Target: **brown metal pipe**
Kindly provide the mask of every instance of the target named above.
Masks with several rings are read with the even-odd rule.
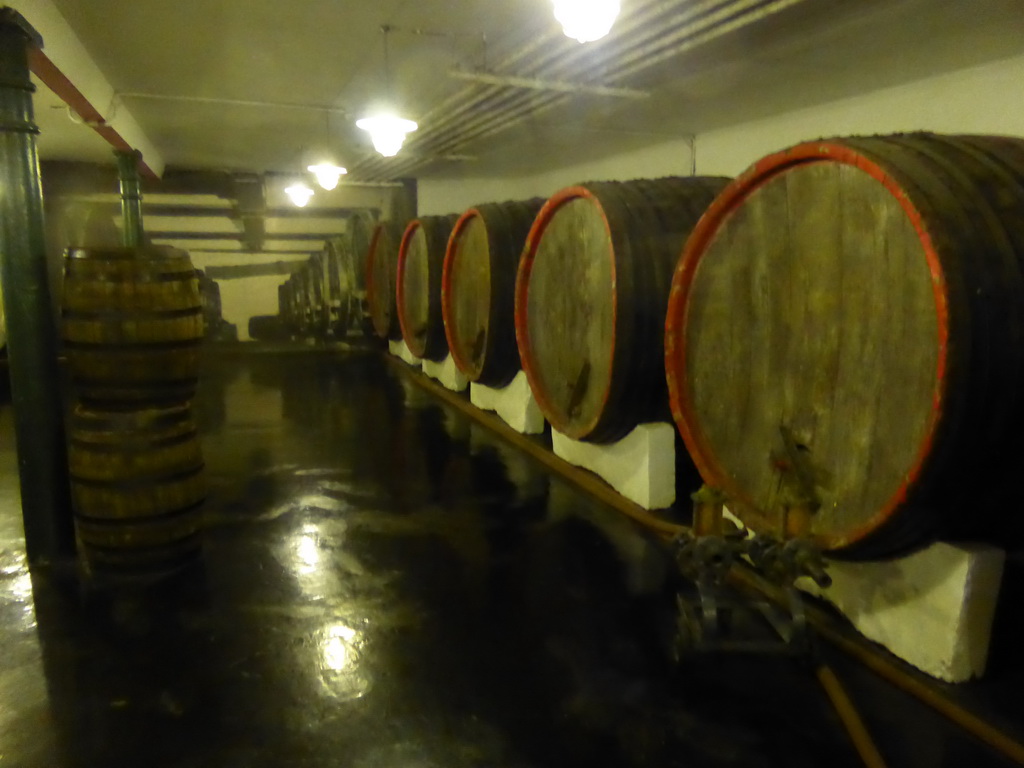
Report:
[[[838,678],[831,668],[823,664],[816,667],[815,674],[857,752],[866,768],[886,768],[886,764],[856,707]]]
[[[917,699],[989,747],[1017,764],[1024,766],[1024,746],[999,729],[952,701],[940,691],[915,677],[862,638],[840,628],[828,613],[808,603],[805,607],[808,620],[821,637],[862,664],[884,680]],[[539,443],[513,430],[496,416],[478,409],[464,398],[442,387],[398,360],[387,356],[392,365],[419,386],[507,441],[602,503],[621,512],[666,540],[670,540],[692,530],[688,527],[660,518],[621,496],[596,476],[563,461]],[[744,565],[735,565],[730,573],[730,582],[754,591],[780,604],[785,604],[787,598],[778,589]]]

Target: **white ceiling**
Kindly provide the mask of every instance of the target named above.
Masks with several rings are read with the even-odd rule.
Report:
[[[434,160],[429,142],[419,162],[390,165],[376,161],[367,140],[351,123],[381,97],[383,87],[380,25],[390,23],[395,102],[413,119],[423,119],[423,137],[445,113],[437,107],[449,98],[479,96],[485,90],[447,77],[448,69],[491,67],[525,43],[537,41],[535,54],[517,66],[523,71],[543,55],[578,53],[577,44],[558,35],[547,0],[312,0],[289,4],[271,0],[53,0],[117,93],[184,98],[180,100],[119,96],[170,166],[251,171],[294,171],[326,148],[371,179],[399,175],[513,175],[593,158],[1024,52],[1024,11],[1020,0],[805,0],[763,20],[748,24],[614,83],[651,91],[654,97],[640,101],[579,94],[525,118],[506,131],[444,150],[473,159]],[[41,157],[110,162],[109,150],[89,128],[72,122],[65,110],[52,108],[53,97],[42,92],[37,100]],[[595,45],[585,55],[587,77],[596,82],[625,53],[613,43]],[[337,111],[201,102],[195,98],[328,107]],[[679,12],[697,0],[670,0],[659,5]],[[651,0],[624,0],[623,26],[635,4],[652,6]],[[560,75],[557,62],[539,73],[550,78]]]

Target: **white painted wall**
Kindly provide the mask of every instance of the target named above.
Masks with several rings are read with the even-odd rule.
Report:
[[[985,133],[1024,136],[1024,56],[1018,56],[902,85],[699,134],[696,139],[696,168],[698,174],[735,176],[760,157],[800,142],[826,136],[925,130],[947,133]],[[598,162],[552,169],[540,175],[502,179],[473,179],[421,180],[419,193],[421,215],[460,212],[477,203],[548,195],[569,184],[593,180],[616,180],[690,174],[691,158],[689,143],[681,139],[614,156]]]
[[[488,179],[474,178],[439,180],[424,179],[419,182],[419,211],[421,215],[436,215],[450,213],[460,213],[477,204],[535,197],[548,197],[560,189],[580,182],[659,177],[690,174],[692,161],[689,140],[681,139],[621,154],[593,162],[556,168],[537,175],[502,179]]]
[[[236,325],[238,330],[239,341],[249,341],[248,328],[249,319],[256,315],[278,315],[278,287],[286,281],[289,277],[275,275],[217,281],[220,288],[222,313],[225,320]]]
[[[736,175],[761,157],[797,143],[825,136],[888,133],[925,130],[943,133],[974,133],[1024,136],[1024,55],[890,88],[699,135],[697,141],[697,171],[706,175]]]

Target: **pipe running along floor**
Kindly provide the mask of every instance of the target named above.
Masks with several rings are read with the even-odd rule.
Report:
[[[666,651],[672,633],[673,571],[664,548],[615,512],[602,508],[457,412],[442,407],[372,352],[300,354],[210,355],[197,403],[211,485],[202,564],[162,587],[97,589],[26,569],[17,496],[10,405],[0,408],[0,765],[20,768],[125,767],[454,768],[717,766],[808,768],[858,766],[858,760],[806,665],[783,658],[700,657],[675,667]],[[840,659],[833,660],[892,766],[982,766],[1006,764],[926,710]]]

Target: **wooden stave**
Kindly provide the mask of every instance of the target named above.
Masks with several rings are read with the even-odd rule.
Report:
[[[527,200],[485,204],[469,209],[456,221],[446,251],[442,274],[442,318],[449,349],[456,365],[469,381],[495,388],[507,386],[521,368],[515,333],[514,317],[515,307],[515,283],[520,255],[533,222],[546,201],[542,197]],[[460,233],[473,217],[479,217],[486,227],[489,247],[491,283],[488,289],[491,296],[487,335],[481,362],[477,364],[461,353],[462,346],[457,336],[454,301],[451,297]]]
[[[69,420],[69,468],[75,513],[76,533],[88,560],[106,564],[139,565],[162,561],[172,552],[176,559],[186,557],[198,548],[202,526],[201,507],[206,495],[205,475],[197,429],[188,406],[181,405],[169,408],[111,412],[76,406]]]
[[[761,159],[743,174],[715,201],[687,244],[674,276],[672,299],[666,321],[666,369],[674,417],[689,451],[706,483],[722,488],[736,501],[737,495],[728,482],[728,473],[702,443],[697,419],[688,409],[685,387],[685,309],[694,269],[719,224],[742,202],[743,197],[773,176],[804,162],[847,161],[865,171],[870,166],[905,210],[915,209],[923,230],[935,242],[936,298],[937,312],[951,341],[939,393],[942,414],[922,447],[922,458],[905,485],[873,520],[850,535],[815,535],[816,542],[837,557],[868,559],[890,557],[913,550],[948,529],[964,487],[978,471],[978,462],[962,454],[965,434],[970,442],[982,428],[977,403],[990,397],[991,374],[971,375],[969,369],[977,364],[977,350],[998,347],[1000,321],[982,299],[1006,283],[1021,291],[1021,250],[1014,256],[1006,249],[1007,233],[984,230],[978,217],[992,221],[991,201],[975,201],[975,215],[968,215],[954,203],[971,185],[969,173],[941,155],[944,150],[952,156],[965,149],[952,137],[918,134],[887,137],[852,137],[808,142]],[[734,511],[754,528],[770,529],[774,521],[746,508],[741,500]],[[986,269],[965,270],[959,262],[976,247],[973,258],[986,262]],[[937,510],[933,502],[944,496],[950,500],[944,510]],[[907,498],[898,504],[895,500],[902,492]],[[1020,185],[1020,201],[1024,201],[1024,184]],[[1024,143],[1020,143],[1020,157],[1024,159]],[[1016,413],[1015,424],[1024,414]]]
[[[64,267],[61,333],[75,390],[84,402],[111,406],[169,404],[186,401],[193,398],[198,379],[200,348],[205,332],[204,312],[195,270],[185,252],[163,247],[148,246],[141,248],[71,249],[65,254]]]
[[[665,391],[662,356],[664,308],[667,304],[671,271],[687,235],[697,221],[693,213],[712,201],[715,191],[725,186],[728,179],[713,177],[669,177],[660,179],[625,182],[593,182],[563,189],[547,201],[533,224],[520,262],[516,283],[515,310],[516,337],[522,365],[539,406],[552,427],[575,439],[600,443],[615,442],[645,420],[667,420],[669,413]],[[595,200],[604,217],[612,243],[616,306],[647,309],[638,317],[636,311],[614,313],[614,339],[646,339],[638,344],[620,344],[613,341],[611,378],[599,414],[583,427],[573,427],[553,408],[536,372],[538,365],[532,356],[526,308],[532,263],[546,227],[561,204],[583,196]],[[648,262],[631,256],[636,233],[651,232],[659,221],[676,229],[672,246],[646,244],[654,249]],[[637,300],[641,295],[651,300],[639,305]]]
[[[444,259],[448,241],[458,216],[424,216],[410,222],[404,231],[399,249],[396,277],[396,312],[402,337],[410,351],[417,358],[440,362],[449,354],[441,307],[441,285]],[[426,331],[422,343],[413,332],[405,307],[406,288],[404,282],[409,245],[418,230],[423,230],[427,246],[427,267],[428,283],[425,293],[428,311]]]

